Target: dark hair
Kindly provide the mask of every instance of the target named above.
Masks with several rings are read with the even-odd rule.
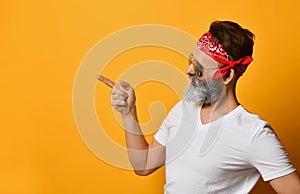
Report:
[[[252,56],[253,51],[254,39],[254,34],[247,29],[242,28],[239,24],[229,21],[216,21],[211,24],[209,31],[211,35],[211,38],[213,42],[221,44],[231,58],[231,60],[237,60],[242,58],[246,56]]]

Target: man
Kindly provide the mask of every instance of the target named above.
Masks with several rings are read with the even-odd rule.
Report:
[[[129,157],[136,174],[144,176],[150,174],[163,165],[166,165],[166,178],[165,193],[175,194],[216,193],[225,193],[236,194],[249,193],[261,175],[265,181],[269,181],[276,192],[293,194],[300,193],[300,180],[275,134],[268,123],[262,120],[257,116],[246,111],[238,102],[235,91],[237,81],[252,61],[253,43],[254,35],[248,30],[233,22],[227,21],[216,21],[211,24],[209,31],[200,38],[195,48],[189,57],[190,61],[187,72],[191,79],[191,83],[187,88],[185,98],[174,106],[156,134],[151,144],[147,143],[141,131],[136,113],[134,89],[127,83],[122,81],[118,85],[101,75],[97,78],[113,88],[111,94],[111,105],[122,114],[126,131],[126,139]]]

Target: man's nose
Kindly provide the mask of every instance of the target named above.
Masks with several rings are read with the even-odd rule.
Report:
[[[190,64],[187,69],[186,72],[188,75],[195,75],[195,71],[193,65],[194,64]]]

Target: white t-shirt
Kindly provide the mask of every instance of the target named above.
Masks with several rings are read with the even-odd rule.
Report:
[[[249,113],[241,106],[215,121],[208,124],[202,124],[200,117],[201,107],[192,102],[181,100],[169,113],[159,130],[155,135],[155,139],[161,144],[166,147],[166,183],[164,187],[165,194],[204,194],[208,193],[229,194],[240,194],[249,193],[259,179],[260,175],[266,181],[286,175],[295,171],[290,162],[287,155],[275,134],[267,122],[263,121],[256,115]]]

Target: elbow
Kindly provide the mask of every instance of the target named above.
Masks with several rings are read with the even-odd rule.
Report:
[[[139,176],[147,176],[152,173],[148,170],[134,170],[135,174]]]

